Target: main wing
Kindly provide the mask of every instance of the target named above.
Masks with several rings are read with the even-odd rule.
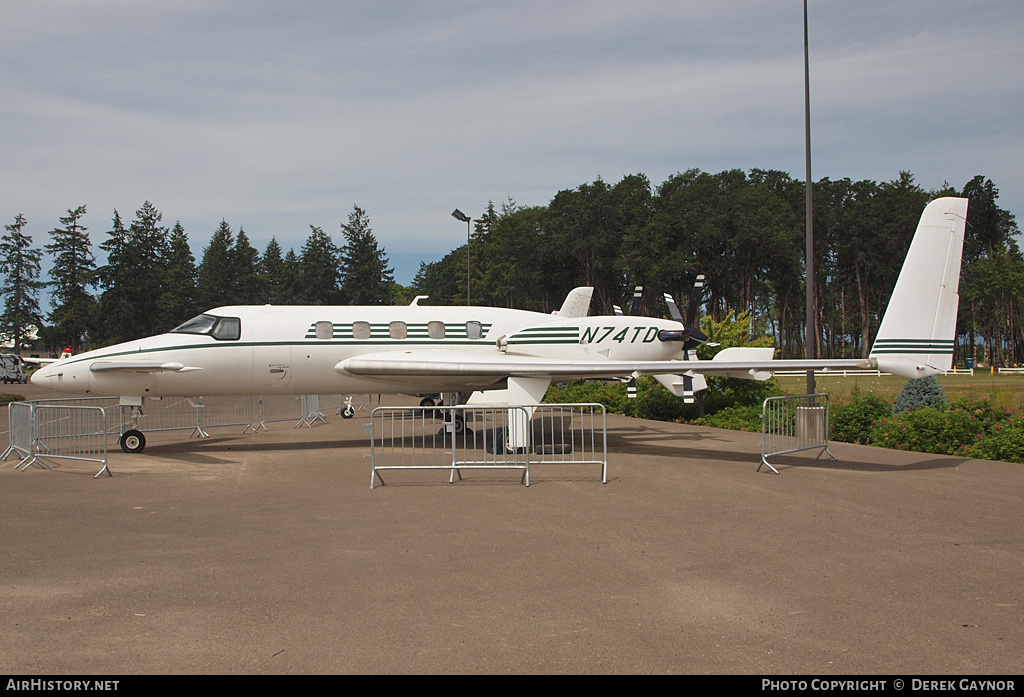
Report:
[[[388,352],[362,355],[341,361],[334,367],[338,373],[401,382],[426,378],[464,378],[470,382],[487,378],[496,380],[510,377],[547,378],[553,381],[565,381],[579,379],[619,378],[635,375],[658,375],[692,373],[766,380],[774,370],[837,370],[875,367],[873,361],[852,359],[822,360],[789,359],[785,360],[771,360],[774,349],[735,347],[722,350],[713,360],[631,361],[599,360],[571,360],[499,355],[443,350]]]

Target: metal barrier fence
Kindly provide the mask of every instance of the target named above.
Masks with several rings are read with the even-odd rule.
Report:
[[[251,397],[168,397],[160,399],[152,398],[146,399],[142,407],[120,406],[120,433],[130,428],[148,432],[192,429],[190,437],[210,437],[205,428],[225,426],[251,426],[253,413]]]
[[[303,395],[301,399],[301,415],[295,426],[297,428],[304,426],[311,427],[314,423],[318,421],[326,424],[326,418],[320,410],[320,395]]]
[[[96,462],[103,465],[94,478],[105,472],[110,476],[107,461],[107,414],[103,406],[60,405],[49,403],[9,403],[10,445],[0,460],[15,452],[21,458],[16,467],[24,470],[33,465],[51,470],[49,460],[62,459]]]
[[[530,486],[530,465],[583,464],[602,465],[602,482],[607,482],[607,431],[605,410],[601,404],[547,404],[534,406],[379,407],[372,410],[368,429],[371,439],[371,489],[384,481],[381,472],[385,470],[449,470],[449,483],[457,476],[462,480],[461,469],[513,469],[522,471],[521,482]]]
[[[250,430],[256,432],[268,430],[266,424],[270,423],[288,421],[295,422],[304,417],[303,410],[302,397],[295,395],[265,395],[251,398],[252,417],[249,424],[243,432]]]
[[[99,462],[103,465],[97,475],[110,472],[107,466],[108,436],[118,436],[131,428],[151,432],[192,429],[190,436],[209,437],[206,428],[230,426],[245,426],[244,431],[267,430],[266,423],[276,421],[297,421],[297,425],[310,425],[317,420],[327,422],[320,410],[321,395],[294,396],[285,395],[269,397],[210,397],[146,399],[143,406],[121,405],[118,397],[71,398],[16,402],[8,404],[9,445],[0,457],[4,461],[13,454],[20,458],[15,468],[26,469],[32,465],[49,468],[48,459],[56,458]],[[343,404],[343,397],[335,395],[325,398]]]
[[[48,460],[58,458],[101,463],[102,467],[93,478],[99,477],[104,471],[110,476],[107,461],[107,416],[105,410],[97,406],[43,405],[37,405],[34,410],[35,418],[34,459],[23,466],[40,463],[49,468]]]
[[[296,427],[304,425],[309,426],[316,421],[326,422],[319,406],[321,398],[341,400],[341,396],[301,395],[274,395],[270,396],[240,396],[172,397],[160,399],[148,398],[142,408],[126,406],[122,407],[121,433],[132,423],[131,427],[144,431],[159,431],[192,429],[191,437],[210,437],[205,429],[217,427],[243,426],[243,432],[267,430],[267,423],[287,421],[295,422]]]
[[[31,457],[34,434],[33,427],[33,405],[28,402],[16,402],[8,404],[9,429],[9,445],[0,458],[0,460],[5,460],[12,454],[17,454],[22,462]]]
[[[574,404],[542,404],[537,407],[532,424],[533,451],[530,460],[532,464],[550,465],[561,464],[589,464],[601,466],[602,483],[607,483],[607,415],[604,405],[597,403],[578,403]]]
[[[761,459],[757,472],[765,465],[778,475],[778,470],[768,462],[767,457],[813,449],[820,449],[816,459],[826,452],[833,460],[837,459],[828,449],[829,419],[829,399],[827,394],[814,394],[777,397],[769,397],[763,402],[762,419]]]

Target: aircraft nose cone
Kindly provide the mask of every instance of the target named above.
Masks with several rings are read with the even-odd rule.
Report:
[[[33,373],[33,374],[30,378],[30,382],[35,385],[44,387],[48,387],[49,371],[48,367],[43,367]]]

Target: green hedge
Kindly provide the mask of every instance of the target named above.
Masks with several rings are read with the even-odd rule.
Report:
[[[904,450],[1024,463],[1024,422],[1004,407],[995,406],[987,400],[962,399],[937,407],[917,407],[893,414],[893,403],[872,395],[862,395],[843,405],[832,405],[830,411],[830,440]],[[638,397],[628,400],[625,383],[579,382],[549,388],[545,402],[599,402],[610,412],[647,419],[679,422],[735,430],[758,432],[761,428],[761,404],[766,397],[782,394],[775,381],[759,382],[733,379],[709,380],[709,389],[704,396],[707,414],[698,418],[697,405],[687,405],[649,376],[638,379]]]
[[[1016,462],[1024,462],[1024,424],[1006,408],[993,405],[987,400],[960,399],[940,407],[920,407],[893,414],[884,401],[872,396],[854,399],[850,404],[832,408],[831,439],[841,441],[861,443],[894,449]]]

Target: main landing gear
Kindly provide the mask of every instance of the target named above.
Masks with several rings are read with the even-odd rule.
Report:
[[[465,432],[466,428],[466,424],[464,414],[453,409],[442,409],[443,420],[444,424],[443,429],[454,434],[461,434]],[[442,398],[440,406],[452,406],[460,404],[465,404],[469,398],[471,393],[462,393],[446,392],[441,395]]]

